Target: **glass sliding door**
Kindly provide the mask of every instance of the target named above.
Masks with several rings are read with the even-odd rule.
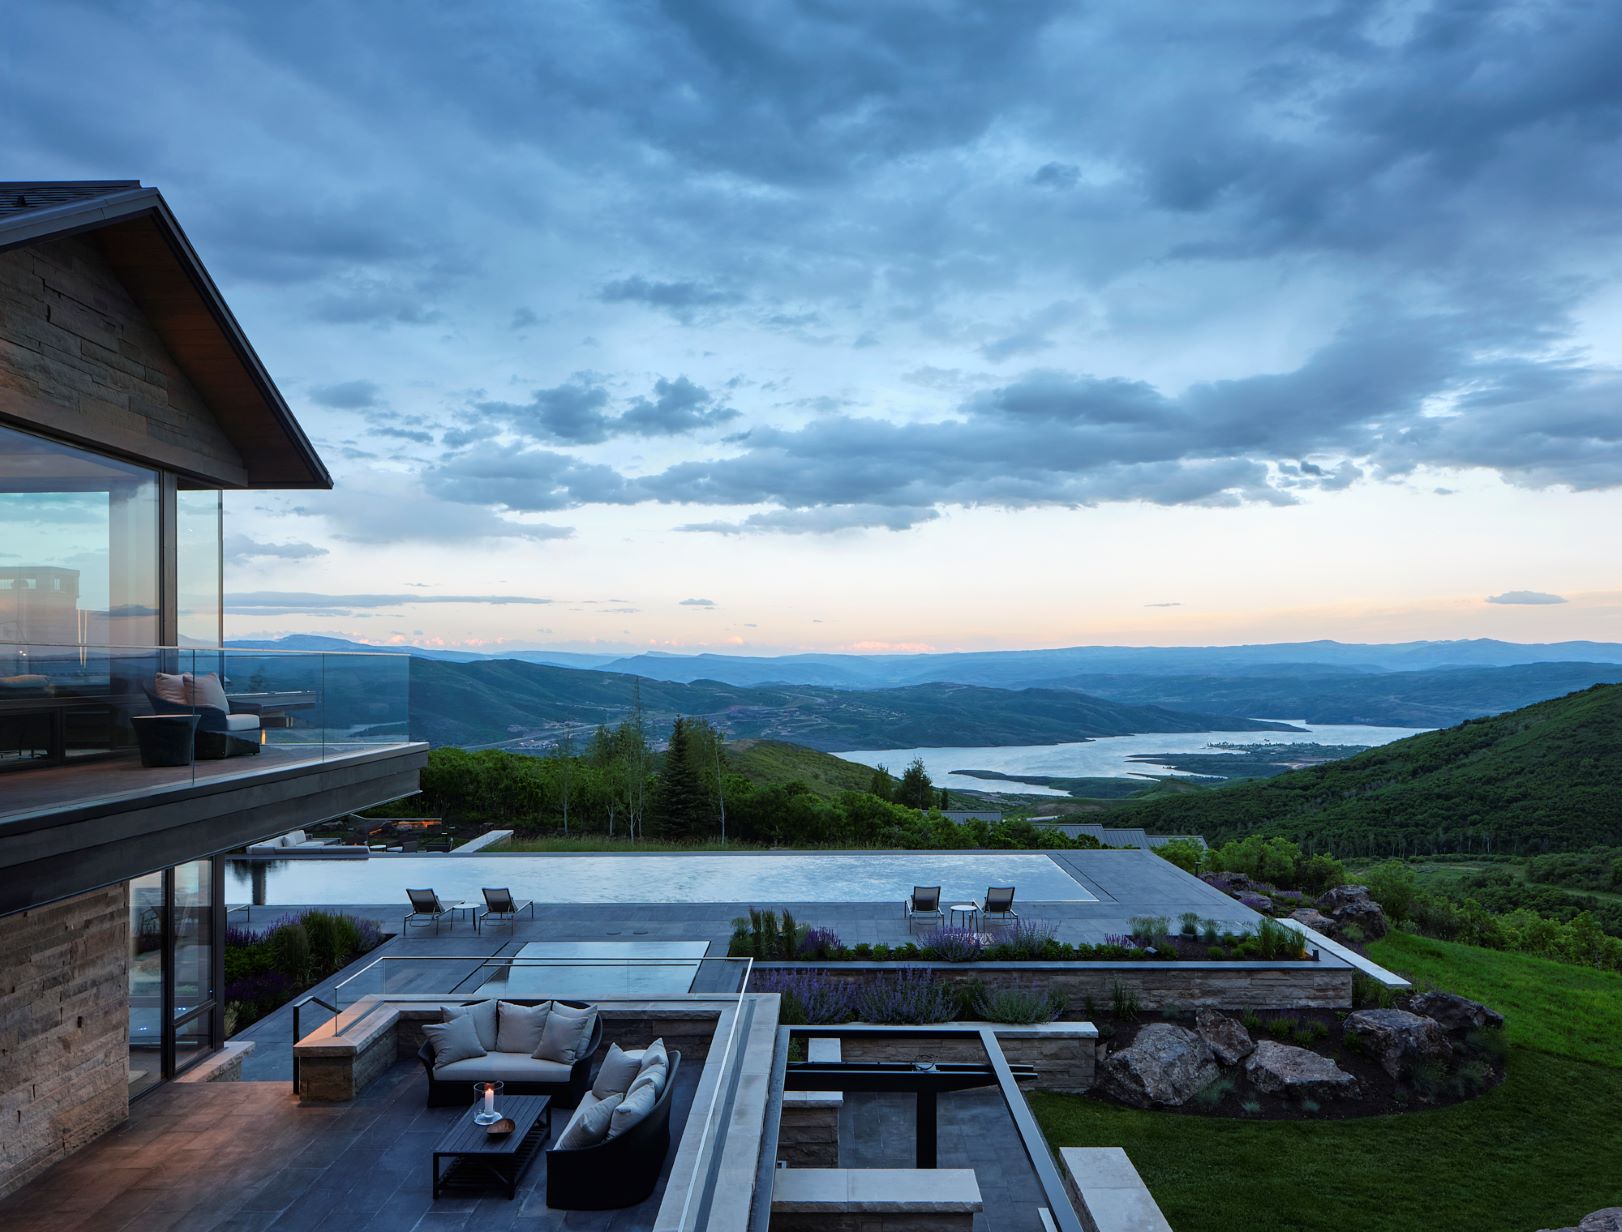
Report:
[[[222,1022],[217,994],[222,962],[222,892],[216,858],[196,861],[142,877],[130,882],[129,1052],[130,1095],[136,1095],[179,1073],[221,1044]]]

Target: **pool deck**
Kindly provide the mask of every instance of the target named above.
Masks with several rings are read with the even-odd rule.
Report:
[[[833,929],[847,945],[864,941],[895,945],[927,934],[929,925],[907,926],[898,902],[773,902],[701,904],[536,904],[533,921],[525,914],[514,927],[492,926],[477,933],[464,915],[435,931],[415,927],[312,991],[331,999],[335,984],[379,955],[457,957],[466,962],[425,964],[423,977],[437,982],[424,992],[444,991],[443,979],[473,976],[486,956],[516,954],[526,943],[591,941],[636,942],[707,941],[711,957],[725,956],[734,921],[752,906],[789,908],[801,923]],[[1022,919],[1055,926],[1059,940],[1098,943],[1108,934],[1128,933],[1133,916],[1165,916],[1174,924],[1182,912],[1193,911],[1236,928],[1251,929],[1259,918],[1253,911],[1150,852],[1119,850],[1044,852],[1095,896],[1096,902],[1016,902]],[[235,1037],[256,1041],[257,1049],[245,1062],[245,1078],[291,1079],[292,1009],[284,1007]],[[375,920],[386,932],[399,934],[405,909],[403,883],[399,905],[358,903],[322,906]],[[262,928],[307,904],[276,904],[234,909],[229,918],[232,926]],[[323,1020],[318,1014],[304,1029]],[[994,934],[1006,926],[992,924]]]

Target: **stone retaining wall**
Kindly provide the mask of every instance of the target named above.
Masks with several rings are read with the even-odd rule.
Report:
[[[1040,1090],[1064,1093],[1083,1093],[1094,1085],[1098,1031],[1091,1023],[1066,1021],[1043,1024],[1021,1025],[983,1023],[953,1023],[969,1027],[991,1027],[1007,1060],[1014,1065],[1030,1065],[1038,1071],[1035,1081],[1024,1084]],[[985,1063],[985,1053],[977,1037],[923,1040],[881,1036],[850,1036],[842,1040],[844,1059],[857,1061],[912,1060],[925,1053],[936,1061]]]
[[[128,1114],[128,885],[121,884],[0,919],[0,1195],[6,1194],[124,1120]]]
[[[1350,1008],[1353,968],[1333,958],[1316,961],[1277,962],[1184,962],[918,963],[905,965],[926,969],[940,979],[955,984],[978,981],[991,988],[1039,986],[1056,991],[1066,999],[1062,1017],[1076,1020],[1109,1010],[1119,990],[1134,997],[1140,1010],[1204,1007],[1230,1009]],[[818,969],[837,979],[866,980],[904,965],[896,962],[843,962],[835,963],[756,963],[754,971]]]

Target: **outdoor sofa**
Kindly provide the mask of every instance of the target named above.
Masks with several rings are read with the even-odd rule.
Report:
[[[575,1107],[591,1086],[591,1062],[602,1041],[602,1023],[593,1005],[570,1001],[485,999],[442,1009],[442,1027],[463,1015],[472,1020],[477,1039],[471,1055],[441,1061],[441,1049],[448,1037],[431,1025],[424,1029],[426,1038],[418,1053],[428,1079],[427,1103],[429,1107],[468,1105],[473,1101],[473,1082],[502,1081],[505,1094],[549,1095],[560,1106]],[[538,1028],[531,1020],[502,1030],[501,1007],[510,1007],[533,1014],[540,1006],[564,1010],[569,1017],[589,1016],[589,1023],[579,1041],[558,1060],[535,1056],[547,1013]],[[521,1017],[509,1012],[509,1020]]]
[[[629,1207],[648,1199],[657,1185],[670,1145],[670,1112],[682,1053],[670,1050],[664,1064],[665,1074],[650,1109],[634,1108],[627,1117],[613,1091],[597,1096],[598,1085],[583,1095],[574,1115],[556,1138],[556,1145],[547,1151],[546,1200],[549,1208],[565,1210],[603,1210]],[[576,1132],[577,1123],[592,1121],[611,1125],[606,1136]],[[622,1058],[639,1057],[645,1063],[655,1047],[664,1056],[662,1041],[639,1054],[620,1054]],[[577,1146],[565,1145],[571,1141],[597,1136],[601,1139]],[[647,1081],[645,1064],[632,1084]],[[605,1060],[601,1076],[614,1060],[615,1048]]]
[[[261,720],[258,705],[230,701],[217,674],[170,673],[158,672],[145,692],[154,715],[196,715],[195,753],[198,758],[211,759],[258,755],[261,747]]]
[[[284,858],[292,856],[366,856],[370,852],[366,846],[343,844],[334,839],[321,839],[309,838],[303,830],[296,830],[263,842],[249,845],[245,850],[248,858]]]

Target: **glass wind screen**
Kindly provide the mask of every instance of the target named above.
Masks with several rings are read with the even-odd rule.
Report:
[[[212,647],[221,645],[222,627],[221,535],[222,531],[221,494],[218,490],[182,491],[177,493],[177,524],[178,636],[180,644]]]
[[[159,639],[159,486],[157,473],[26,433],[0,427],[0,644],[95,645],[152,645]]]

